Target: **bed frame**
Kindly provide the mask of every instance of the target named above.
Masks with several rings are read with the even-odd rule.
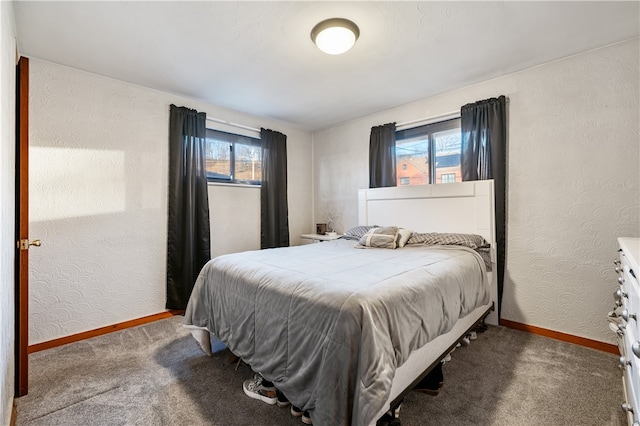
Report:
[[[483,236],[491,245],[492,270],[496,271],[496,257],[495,208],[493,180],[485,180],[445,184],[367,189],[359,190],[358,199],[359,225],[394,225],[418,232],[448,232],[477,234]],[[498,325],[498,315],[494,308],[497,304],[497,275],[490,272],[491,300],[489,304],[479,307],[464,318],[459,319],[451,331],[435,339],[413,353],[396,371],[389,399],[376,418],[380,418],[386,411],[393,411],[399,405],[406,394],[439,363],[476,324],[485,321],[493,325]]]

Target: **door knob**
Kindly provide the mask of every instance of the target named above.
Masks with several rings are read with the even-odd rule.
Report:
[[[21,250],[28,250],[30,246],[40,247],[42,245],[41,240],[37,239],[32,241],[30,241],[27,239],[21,239],[18,243],[18,248]]]

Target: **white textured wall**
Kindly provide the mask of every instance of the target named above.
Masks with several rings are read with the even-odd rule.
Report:
[[[209,184],[209,201],[211,230],[211,258],[224,254],[235,253],[250,250],[259,250],[261,245],[260,200],[260,186],[236,186],[221,184]]]
[[[357,223],[357,189],[368,187],[368,148],[370,127],[394,121],[403,122],[452,112],[469,102],[505,94],[509,99],[507,266],[502,318],[609,343],[615,342],[604,318],[613,305],[612,293],[617,287],[611,262],[616,252],[616,236],[640,236],[639,201],[640,196],[639,119],[639,43],[636,39],[505,76],[340,125],[314,134],[315,221],[323,221],[323,208],[330,202],[337,202],[343,213],[340,231]]]
[[[290,225],[293,244],[299,241],[298,235],[311,229],[311,137],[309,133],[289,128],[282,123],[270,121],[38,60],[31,59],[30,132],[30,224],[32,237],[43,239],[42,248],[30,252],[30,344],[37,343],[164,311],[165,295],[169,107],[171,103],[197,109],[215,117],[255,127],[269,127],[288,135]],[[238,240],[229,240],[228,245],[236,245]],[[240,202],[235,209],[245,208]]]
[[[15,354],[14,292],[15,220],[15,86],[15,62],[16,56],[13,8],[12,2],[1,1],[0,6],[0,153],[0,424],[9,425],[14,394]]]

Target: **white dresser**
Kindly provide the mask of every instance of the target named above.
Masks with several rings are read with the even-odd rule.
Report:
[[[638,277],[640,276],[640,238],[618,238],[619,249],[618,256],[614,262],[620,286],[614,294],[616,309],[609,315],[613,330],[617,332],[620,355],[620,363],[623,373],[623,383],[625,400],[622,404],[622,409],[627,413],[629,425],[640,426],[640,289]]]

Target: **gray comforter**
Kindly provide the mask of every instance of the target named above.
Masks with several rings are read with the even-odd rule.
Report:
[[[395,371],[414,350],[451,329],[456,321],[476,308],[489,302],[489,293],[484,263],[474,251],[463,247],[425,246],[410,245],[396,250],[354,248],[354,242],[340,239],[323,243],[226,255],[212,260],[202,270],[195,285],[185,315],[185,324],[207,328],[256,371],[275,383],[294,405],[310,411],[314,425],[366,425],[375,422],[375,416],[387,401]]]

